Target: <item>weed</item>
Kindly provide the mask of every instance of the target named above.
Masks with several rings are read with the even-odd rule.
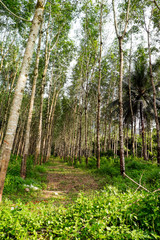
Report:
[[[80,193],[76,201],[66,207],[59,205],[55,207],[54,202],[38,202],[36,201],[32,203],[24,204],[18,200],[15,205],[12,201],[6,200],[0,207],[0,233],[1,239],[42,239],[81,239],[85,240],[90,239],[111,239],[115,240],[154,239],[159,239],[160,235],[160,218],[159,214],[160,200],[157,194],[156,195],[145,193],[134,193],[130,190],[125,193],[118,192],[117,188],[111,186],[101,191],[92,193],[90,196]],[[75,200],[73,193],[72,195],[73,200]]]

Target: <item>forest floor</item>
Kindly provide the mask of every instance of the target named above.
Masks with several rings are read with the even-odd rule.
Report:
[[[36,201],[50,200],[54,200],[55,203],[62,203],[66,205],[66,204],[75,200],[80,192],[86,193],[87,195],[94,191],[95,190],[99,190],[101,187],[99,183],[99,179],[95,178],[95,176],[91,175],[88,171],[73,167],[74,166],[69,166],[64,162],[58,158],[53,158],[55,159],[50,159],[49,163],[46,165],[47,183],[47,188],[42,191],[37,197]]]
[[[85,159],[82,159],[82,164],[77,164],[78,168],[69,165],[58,158],[51,158],[46,164],[34,166],[30,164],[28,167],[29,171],[26,179],[24,180],[17,176],[20,169],[20,161],[11,161],[5,188],[4,200],[0,207],[0,239],[22,239],[26,240],[33,239],[37,240],[44,239],[112,239],[116,240],[151,239],[160,239],[160,222],[159,211],[160,203],[158,190],[153,195],[153,191],[160,188],[160,173],[159,169],[156,165],[146,164],[137,159],[132,158],[126,159],[126,172],[134,179],[138,182],[139,180],[151,193],[141,190],[130,180],[121,176],[119,170],[119,159],[101,157],[101,168],[97,170],[96,165],[95,158],[90,158],[88,168],[85,167]],[[19,170],[16,164],[19,164]]]

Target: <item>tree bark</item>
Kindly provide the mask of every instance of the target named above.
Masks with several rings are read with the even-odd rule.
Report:
[[[106,121],[107,116],[105,114],[104,127],[104,147],[103,148],[104,152],[106,152],[107,138],[107,119]]]
[[[60,91],[60,89],[56,92],[55,93],[53,97],[50,111],[48,125],[47,129],[46,144],[46,155],[45,162],[48,161],[49,157],[50,159],[51,153],[51,139],[52,137],[53,123],[55,110],[58,96]]]
[[[87,102],[88,90],[86,90],[87,92],[86,91],[85,102],[85,152],[86,166],[88,165],[88,132],[87,117]]]
[[[7,119],[8,115],[11,102],[11,95],[15,81],[17,75],[18,69],[18,65],[17,63],[16,70],[16,71],[13,78],[10,88],[8,99],[7,103],[7,107],[4,118],[3,119],[2,126],[0,132],[0,147],[1,147],[3,142],[3,138],[5,134],[7,122]]]
[[[119,37],[119,44],[120,60],[120,71],[119,88],[119,133],[120,149],[120,169],[122,176],[125,172],[125,168],[124,153],[124,147],[123,130],[123,92],[122,88],[123,80],[123,58],[122,41],[122,37]]]
[[[128,133],[129,129],[128,124],[127,122],[127,127],[126,132],[127,130],[126,137],[126,156],[128,159],[128,146],[129,138]]]
[[[26,164],[29,148],[30,131],[32,118],[32,115],[34,103],[36,88],[36,84],[38,76],[38,71],[40,55],[41,40],[42,36],[42,29],[43,21],[42,19],[40,30],[39,36],[39,40],[37,50],[36,62],[34,72],[34,76],[32,88],[31,98],[30,102],[30,106],[28,115],[28,119],[27,124],[25,137],[24,139],[25,143],[24,152],[21,165],[21,174],[20,174],[23,179],[26,177]]]
[[[78,153],[79,157],[79,163],[81,163],[81,148],[82,142],[81,144],[82,140],[82,109],[81,108],[83,107],[80,107],[80,111],[79,115],[80,113],[79,122],[79,155]]]
[[[103,9],[103,5],[101,1],[100,19],[99,29],[100,35],[100,44],[99,61],[99,70],[98,87],[98,91],[97,108],[97,155],[96,153],[97,157],[97,167],[99,170],[100,166],[100,111],[101,97],[101,93],[100,89],[101,83],[101,69],[102,53],[102,19]]]
[[[35,160],[35,164],[38,164],[39,162],[39,157],[41,152],[42,140],[42,127],[43,111],[43,107],[44,93],[46,81],[46,76],[49,63],[50,55],[50,46],[48,38],[49,38],[49,31],[50,19],[50,15],[49,18],[47,29],[46,35],[45,52],[45,64],[42,76],[41,90],[40,97],[40,108],[39,121],[38,134],[36,143]]]
[[[11,109],[6,132],[0,156],[0,202],[2,201],[2,197],[5,179],[9,161],[13,143],[16,130],[18,122],[19,115],[19,111],[20,109],[23,96],[23,93],[28,75],[30,63],[32,58],[35,43],[39,30],[44,8],[44,1],[42,0],[38,0],[30,32],[24,56],[20,74],[18,79],[14,97]]]
[[[120,33],[119,35],[118,30],[116,16],[114,2],[114,0],[112,0],[113,12],[114,18],[114,22],[115,30],[119,43],[119,53],[120,59],[119,82],[119,119],[119,132],[120,150],[120,169],[121,175],[124,175],[125,173],[125,168],[124,151],[124,147],[123,130],[123,92],[122,88],[123,80],[123,52],[122,45],[124,37],[126,33],[129,19],[130,1],[131,0],[128,0],[127,12],[126,13],[125,26],[123,31],[121,35]]]
[[[152,65],[151,53],[150,42],[150,33],[148,29],[147,33],[148,45],[149,62],[150,79],[152,85],[153,93],[153,103],[155,118],[156,125],[157,139],[157,163],[159,166],[160,162],[160,129],[158,115],[157,107],[156,102],[156,90],[154,82],[153,74]]]
[[[133,157],[135,154],[135,147],[134,132],[134,128],[133,130],[134,126],[133,125],[134,121],[134,117],[132,104],[132,100],[131,87],[131,64],[132,56],[131,58],[132,46],[132,35],[131,37],[131,43],[130,52],[129,67],[129,75],[128,79],[129,93],[130,110],[131,112],[131,136],[132,150]]]
[[[75,151],[74,156],[75,154],[74,159],[74,161],[75,165],[77,161],[78,149],[78,143],[79,129],[78,123],[79,121],[79,117],[80,113],[79,115],[80,110],[78,109],[81,107],[78,107],[77,112],[76,126],[75,131]]]
[[[143,112],[143,104],[141,100],[140,105],[140,115],[141,121],[142,139],[143,153],[144,160],[148,160],[147,155],[146,149],[145,136],[145,129],[144,125]]]

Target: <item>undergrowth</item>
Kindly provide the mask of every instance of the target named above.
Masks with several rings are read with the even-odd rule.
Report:
[[[116,158],[102,156],[101,158],[101,162],[100,169],[97,169],[96,164],[97,164],[95,156],[90,158],[89,159],[87,168],[85,162],[85,158],[81,159],[82,163],[76,163],[75,167],[78,167],[84,169],[88,169],[88,171],[92,174],[97,177],[99,177],[99,182],[101,186],[102,187],[106,185],[111,185],[115,186],[120,190],[123,192],[130,189],[136,190],[138,186],[136,185],[127,178],[122,177],[120,174],[120,162],[119,157],[114,157]],[[126,169],[126,174],[138,183],[142,184],[145,187],[150,191],[153,191],[159,188],[160,188],[160,168],[155,164],[153,164],[149,162],[143,161],[142,159],[130,156],[131,157],[129,157],[125,159]]]
[[[32,239],[36,240],[41,239],[76,239],[80,239],[84,240],[93,239],[123,240],[156,239],[160,239],[160,192],[152,193],[148,193],[139,189],[129,179],[121,177],[119,167],[119,158],[101,156],[101,167],[98,171],[96,168],[96,158],[89,158],[89,163],[87,169],[85,166],[85,160],[83,157],[81,166],[78,162],[76,167],[80,167],[89,173],[94,175],[102,186],[104,190],[92,192],[88,195],[81,192],[75,202],[70,204],[57,206],[55,200],[39,201],[29,201],[29,195],[32,193],[26,193],[25,201],[18,199],[18,192],[24,194],[23,184],[32,184],[41,188],[46,180],[46,169],[49,164],[34,167],[32,158],[29,158],[27,169],[28,169],[26,181],[17,176],[19,176],[21,158],[15,161],[14,155],[12,156],[7,175],[7,180],[5,184],[5,196],[16,194],[16,198],[12,201],[5,197],[3,203],[0,206],[0,239],[8,239],[27,240]],[[141,182],[143,186],[147,187],[151,192],[160,187],[160,169],[155,165],[151,164],[147,164],[140,159],[129,157],[126,161],[126,173],[136,181]]]
[[[26,179],[21,179],[20,174],[21,158],[19,156],[18,158],[14,155],[12,155],[9,164],[5,181],[4,190],[4,197],[8,197],[11,199],[17,199],[17,195],[20,196],[22,195],[26,197],[30,195],[30,194],[33,190],[34,187],[40,190],[46,187],[46,169],[45,167],[40,165],[34,167],[33,158],[31,155],[27,160],[27,175]],[[29,191],[28,193],[24,190],[28,187],[29,187]]]
[[[79,196],[74,204],[70,205],[66,208],[63,206],[56,207],[53,202],[45,203],[43,202],[35,204],[31,203],[25,204],[18,202],[14,205],[11,201],[7,201],[0,205],[0,233],[1,239],[63,239],[108,239],[123,240],[154,239],[160,239],[160,217],[159,213],[160,203],[160,197],[156,194],[151,194],[128,191],[126,193],[122,193],[115,188],[111,186],[101,191],[95,192],[89,196],[85,196],[82,192]]]

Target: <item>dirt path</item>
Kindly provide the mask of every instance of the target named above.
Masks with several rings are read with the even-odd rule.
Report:
[[[42,191],[41,199],[56,199],[56,201],[64,202],[73,201],[77,198],[78,194],[82,191],[88,194],[92,191],[99,189],[98,184],[94,177],[92,176],[84,170],[83,170],[69,166],[65,163],[60,160],[60,159],[56,158],[56,159],[51,160],[49,165],[47,167],[47,179],[48,181],[47,186],[47,190]]]

